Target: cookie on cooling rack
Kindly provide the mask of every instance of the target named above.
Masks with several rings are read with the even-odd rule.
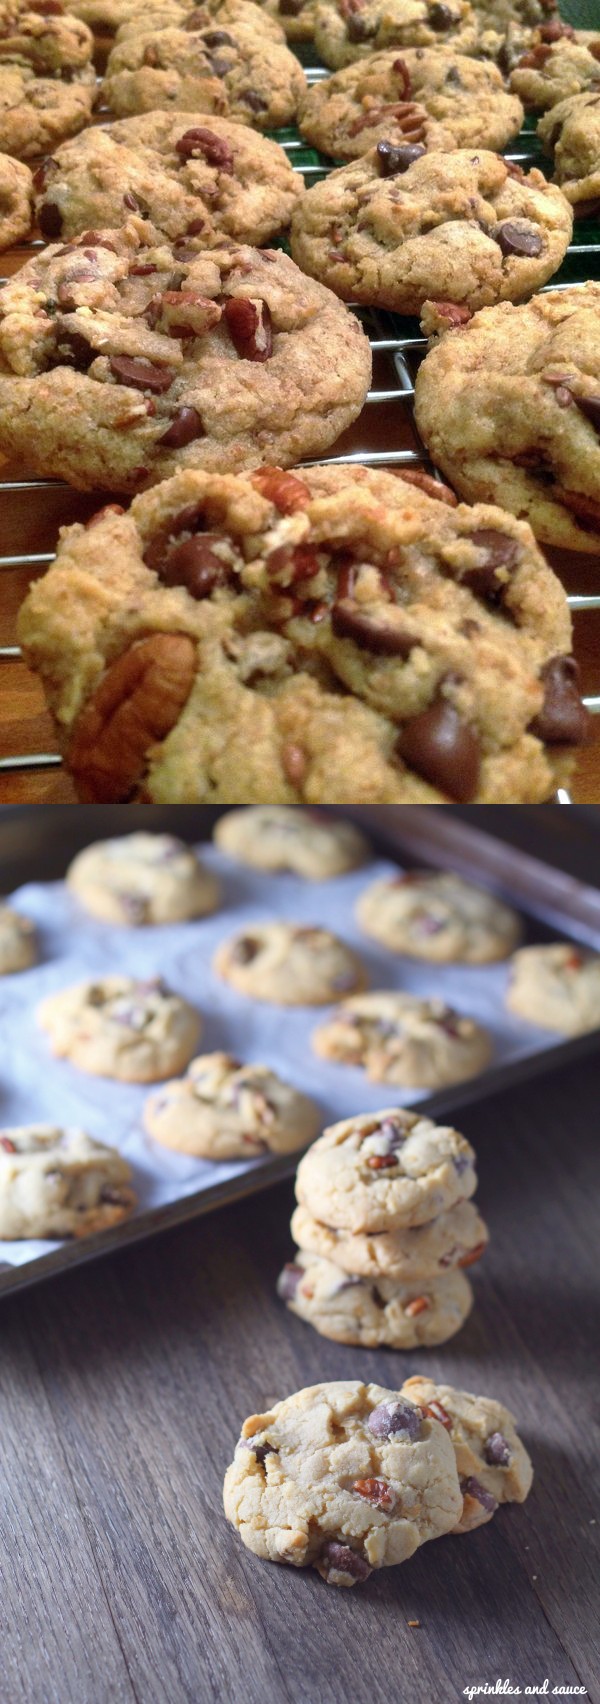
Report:
[[[173,27],[193,30],[213,27],[226,29],[229,23],[241,18],[256,30],[274,40],[284,40],[284,32],[275,15],[276,0],[231,0],[75,0],[73,10],[99,35],[120,40],[128,35]]]
[[[341,161],[358,158],[382,140],[403,148],[447,149],[481,147],[501,150],[520,131],[524,110],[518,97],[507,89],[496,64],[471,58],[445,47],[405,49],[400,56],[396,50],[378,53],[349,66],[309,88],[300,104],[298,125],[306,141]]]
[[[327,66],[338,69],[371,53],[392,48],[452,46],[457,52],[478,53],[480,33],[477,19],[468,0],[388,0],[384,6],[380,0],[317,0],[314,27],[316,50]]]
[[[272,129],[291,123],[306,87],[305,74],[296,56],[283,44],[255,31],[253,23],[240,18],[223,30],[212,25],[191,32],[185,28],[171,28],[149,33],[136,33],[120,41],[111,50],[102,87],[102,98],[119,117],[159,109],[213,112],[259,129]]]
[[[510,77],[511,86],[528,110],[545,111],[570,96],[588,91],[595,92],[600,90],[600,34],[577,38],[570,26],[560,25],[560,36],[555,39],[552,25],[537,32],[539,38],[517,63]]]
[[[600,215],[600,86],[597,92],[590,91],[569,97],[553,106],[539,121],[537,130],[544,147],[554,158],[554,178],[572,205],[575,219]]]
[[[349,163],[309,189],[296,207],[292,223],[291,254],[304,271],[324,282],[342,298],[410,314],[419,314],[426,298],[465,305],[473,309],[505,299],[518,300],[538,288],[559,268],[572,234],[572,213],[564,195],[535,168],[527,174],[490,151],[426,152],[383,141],[356,162]]]
[[[47,15],[43,8],[29,10],[17,0],[5,0],[0,6],[0,149],[8,155],[25,158],[44,152],[58,141],[81,130],[89,121],[96,90],[96,78],[91,62],[93,38],[86,24],[57,5],[55,13],[50,6]]]
[[[53,569],[31,588],[18,628],[29,661],[41,674],[81,796],[98,802],[134,798],[170,802],[445,802],[535,802],[549,797],[571,766],[570,746],[587,730],[570,652],[570,617],[563,589],[535,546],[530,529],[502,510],[482,505],[452,507],[393,476],[353,466],[306,467],[293,474],[270,468],[234,478],[186,471],[135,500],[127,514],[111,505],[90,523],[64,530]]]

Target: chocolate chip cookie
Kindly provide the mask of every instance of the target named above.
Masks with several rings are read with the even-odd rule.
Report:
[[[467,0],[389,0],[382,5],[381,0],[317,0],[314,27],[316,50],[327,66],[338,69],[372,53],[392,48],[452,46],[453,50],[462,53],[477,53],[479,32],[476,16]]]
[[[398,1107],[342,1121],[326,1130],[299,1163],[296,1180],[297,1200],[328,1225],[354,1233],[388,1231],[423,1224],[474,1194],[477,1184],[474,1152],[467,1140],[454,1129],[435,1125],[430,1119]]]
[[[575,219],[597,217],[600,213],[600,88],[597,93],[589,92],[571,96],[552,107],[539,121],[537,131],[545,149],[554,156],[555,180],[572,205]]]
[[[278,144],[241,125],[196,113],[172,114],[160,111],[92,128],[45,160],[36,174],[36,205],[40,231],[48,239],[68,239],[92,228],[118,227],[133,212],[150,221],[156,232],[174,241],[197,235],[204,249],[230,242],[266,243],[286,226],[302,191],[302,180]]]
[[[67,73],[68,78],[38,76],[29,64],[16,61],[0,62],[0,150],[20,158],[29,158],[49,150],[60,141],[79,132],[89,123],[96,92],[96,79],[92,66],[85,65],[81,71]]]
[[[90,1074],[128,1082],[151,1082],[183,1070],[192,1056],[200,1034],[199,1015],[185,1000],[171,992],[160,978],[143,981],[115,974],[71,987],[48,997],[38,1009],[38,1021],[49,1036],[53,1053]]]
[[[78,487],[130,490],[155,483],[179,465],[224,470],[278,458],[284,461],[325,450],[360,411],[371,378],[371,349],[360,325],[327,289],[307,279],[283,252],[231,246],[205,252],[201,235],[171,244],[133,214],[121,230],[87,231],[69,245],[51,245],[31,260],[0,292],[0,446],[36,472],[63,476]]]
[[[511,977],[506,998],[508,1008],[529,1022],[569,1035],[584,1033],[600,1025],[600,955],[570,944],[558,943],[523,948],[515,954],[511,964]]]
[[[30,8],[26,5],[5,4],[0,2],[0,67],[13,62],[30,68],[36,77],[60,77],[80,72],[91,64],[93,40],[90,30],[80,19],[63,10],[59,0],[56,11]]]
[[[346,1275],[334,1263],[298,1252],[294,1261],[283,1268],[278,1284],[278,1293],[290,1310],[311,1325],[322,1335],[335,1341],[370,1348],[384,1347],[401,1350],[411,1350],[420,1346],[434,1346],[447,1341],[460,1330],[472,1308],[473,1296],[471,1285],[462,1272],[455,1270],[420,1283],[399,1283],[388,1278],[378,1278],[376,1285],[369,1279]]]
[[[415,870],[390,878],[381,879],[365,890],[358,901],[357,916],[362,929],[393,951],[435,963],[459,962],[469,964],[480,964],[505,959],[513,950],[520,937],[520,922],[515,912],[493,896],[450,872],[431,872]]]
[[[463,1511],[454,1532],[468,1532],[488,1521],[501,1503],[525,1501],[531,1487],[533,1472],[531,1461],[518,1435],[513,1415],[501,1403],[425,1379],[418,1375],[404,1381],[401,1394],[417,1404],[429,1417],[438,1419],[448,1432],[454,1447],[463,1501]]]
[[[320,1123],[320,1113],[314,1102],[265,1066],[244,1064],[226,1053],[220,1052],[199,1057],[191,1062],[185,1077],[165,1084],[147,1100],[144,1110],[144,1125],[149,1135],[169,1149],[212,1160],[248,1159],[267,1154],[287,1154],[306,1146],[316,1134]]]
[[[233,1463],[225,1474],[224,1511],[248,1549],[260,1558],[297,1567],[314,1566],[328,1584],[349,1587],[367,1579],[372,1570],[406,1560],[424,1542],[450,1530],[459,1518],[462,1502],[452,1443],[444,1427],[395,1391],[354,1381],[315,1385],[273,1405],[268,1412],[252,1415],[244,1423]]]
[[[557,15],[556,0],[471,0],[474,11],[481,17],[482,21],[501,32],[505,32],[513,22],[532,28],[553,20]]]
[[[407,48],[400,57],[395,49],[373,55],[310,87],[300,104],[298,125],[307,142],[341,160],[356,159],[384,140],[399,148],[454,149],[480,147],[502,149],[520,129],[524,110],[517,96],[506,89],[499,68],[490,62],[471,59],[448,48]]]
[[[41,1125],[0,1130],[0,1239],[86,1237],[123,1222],[131,1213],[136,1204],[129,1164],[116,1150],[94,1140],[82,1130]]]
[[[119,117],[164,108],[217,114],[260,129],[271,129],[291,123],[306,88],[306,78],[297,58],[283,45],[255,31],[252,22],[235,21],[224,30],[210,26],[197,30],[170,28],[147,34],[138,32],[113,46],[102,85],[102,99]]]
[[[281,921],[256,926],[222,943],[214,959],[215,972],[240,992],[252,998],[287,1005],[317,1005],[331,1003],[340,993],[366,987],[367,975],[361,960],[346,944],[326,928],[299,926]]]
[[[88,846],[77,855],[69,867],[66,878],[67,885],[87,912],[105,922],[133,926],[162,924],[191,919],[215,911],[219,896],[219,885],[212,873],[202,866],[194,850],[172,835],[138,832],[120,838],[105,840]]]
[[[37,952],[35,927],[29,918],[15,911],[12,907],[0,904],[0,975],[8,974],[26,969],[36,962]]]
[[[539,37],[530,50],[523,55],[512,71],[510,81],[511,87],[528,109],[545,111],[568,97],[587,91],[594,92],[600,90],[600,35],[584,40],[573,39],[574,33],[569,26],[562,26],[559,39],[546,39],[548,31],[543,29],[538,32]]]
[[[33,182],[30,169],[23,163],[4,154],[0,154],[0,250],[6,249],[27,235],[31,227],[33,204]]]
[[[384,1278],[404,1283],[428,1280],[456,1267],[464,1268],[477,1262],[485,1250],[489,1239],[487,1228],[472,1201],[462,1200],[433,1220],[422,1225],[374,1233],[351,1233],[324,1224],[313,1216],[306,1206],[298,1204],[291,1219],[291,1236],[302,1251],[333,1263],[348,1275],[356,1275],[373,1280]]]
[[[343,299],[388,308],[403,314],[419,314],[427,297],[477,308],[504,299],[519,300],[544,283],[560,266],[572,235],[572,214],[565,197],[534,168],[528,174],[489,151],[426,152],[425,146],[400,148],[385,139],[355,162],[347,164],[310,188],[293,212],[291,248],[293,257],[304,271],[324,282]]]
[[[462,495],[472,500],[499,501],[516,515],[527,518],[535,534],[543,543],[598,554],[600,529],[600,283],[594,282],[537,296],[527,305],[486,307],[459,328],[448,330],[431,350],[416,377],[415,412],[418,428],[434,459]],[[422,322],[428,331],[432,323],[426,307]]]
[[[344,1002],[313,1035],[313,1046],[319,1055],[346,1065],[364,1067],[370,1080],[409,1087],[435,1089],[473,1077],[486,1068],[491,1055],[490,1036],[472,1018],[462,1015],[437,998],[425,999],[413,995],[391,992],[376,992],[356,996]]]
[[[86,8],[91,8],[96,16],[101,9],[104,17],[103,33],[114,34],[118,42],[137,34],[169,28],[182,28],[192,33],[207,28],[227,30],[228,25],[240,21],[251,26],[255,32],[273,41],[283,42],[285,38],[284,30],[276,15],[276,0],[235,0],[160,0],[77,0],[80,14],[87,17]],[[110,15],[110,28],[106,23]]]
[[[270,872],[289,872],[309,880],[323,881],[357,867],[367,859],[369,850],[366,840],[359,830],[351,823],[312,814],[299,808],[249,807],[243,810],[227,812],[219,818],[214,830],[214,840],[221,850],[241,863]]]
[[[342,467],[304,468],[293,474],[267,467],[238,479],[187,471],[135,501],[127,515],[113,503],[88,523],[64,531],[54,568],[31,588],[18,627],[27,657],[42,675],[68,762],[82,796],[98,802],[134,798],[171,802],[443,802],[444,798],[532,802],[547,797],[571,763],[566,741],[584,738],[587,728],[570,653],[570,620],[564,591],[537,551],[528,528],[494,507],[452,507],[403,480],[352,465],[351,475]]]

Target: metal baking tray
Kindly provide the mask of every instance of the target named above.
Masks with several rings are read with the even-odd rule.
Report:
[[[451,869],[498,893],[516,906],[523,916],[526,940],[542,940],[560,936],[600,950],[600,892],[507,845],[441,807],[423,807],[362,807],[336,812],[357,819],[371,837],[376,858],[392,859],[406,867],[423,866]],[[81,1242],[66,1242],[20,1265],[3,1265],[0,1244],[0,1295],[9,1293],[256,1192],[293,1175],[298,1157],[249,1161],[247,1169],[196,1188],[164,1205],[142,1209],[130,1222]],[[531,1048],[512,1057],[501,1036],[501,1048],[509,1056],[475,1079],[418,1099],[419,1109],[460,1122],[459,1109],[598,1049],[598,1031],[565,1041],[531,1027]],[[307,884],[290,877],[258,876],[229,864],[232,888],[237,880],[246,899],[260,888],[261,915],[269,916],[285,897],[284,914],[294,918],[294,898],[301,918],[329,922],[340,900],[339,883]],[[384,1106],[397,1095],[384,1085],[365,1085],[364,1074],[329,1065],[329,1082],[337,1084],[325,1095],[329,1118],[347,1116],[365,1105]],[[430,976],[438,993],[444,994],[444,971],[373,950],[374,944],[350,924],[350,905],[345,903],[346,936],[384,969],[383,985],[410,985],[410,970],[423,987]],[[291,1079],[302,1083],[298,1061],[299,1032],[294,1033],[293,1024],[308,1022],[307,1013],[295,1020],[289,1008],[261,1006],[263,1033],[267,1014],[272,1014],[271,1061],[286,1071],[281,1040],[283,1010],[290,1033]],[[217,913],[213,923],[223,938],[244,924],[244,904]],[[143,933],[162,969],[161,930],[131,931],[133,970],[137,943]],[[477,988],[483,989],[485,978],[498,979],[502,966],[459,972],[472,982],[475,1009]],[[372,878],[369,866],[339,881],[346,884],[344,903]],[[232,1047],[231,1033],[220,1034],[217,1020],[216,1030],[202,1045]],[[243,1002],[250,1038],[256,1029],[256,1002]],[[90,923],[90,933],[106,948],[111,931]],[[262,1048],[249,1040],[248,1055],[235,1037],[241,1055],[260,1059]],[[38,833],[40,878],[44,871],[44,833],[41,821]],[[69,1081],[72,1101],[84,1074],[72,1072]],[[55,1115],[41,1104],[27,1116],[46,1119]],[[214,811],[196,813],[201,829],[213,819]],[[2,1081],[10,1079],[11,1059],[7,1056],[0,1070]],[[310,1009],[310,1027],[321,1021],[323,1007]],[[178,812],[174,809],[163,814],[176,832]],[[88,1102],[97,1079],[84,1078]],[[74,980],[72,965],[55,987]],[[107,967],[99,945],[98,975]],[[88,941],[88,959],[80,966],[79,975],[90,973]],[[175,985],[183,994],[187,991],[180,971]],[[138,826],[129,808],[127,826]],[[457,1002],[469,1011],[467,996]],[[499,1022],[503,1003],[499,996],[497,1009]],[[112,1085],[113,1101],[120,1085]],[[124,1134],[131,1111],[123,1119]]]

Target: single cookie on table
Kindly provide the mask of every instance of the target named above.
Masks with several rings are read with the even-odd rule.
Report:
[[[266,243],[288,224],[292,211],[302,192],[302,180],[278,144],[241,125],[195,113],[173,115],[160,111],[89,130],[45,160],[35,174],[37,218],[44,237],[68,239],[92,228],[116,227],[134,212],[150,220],[157,234],[182,243],[190,235],[199,237],[202,248],[214,248],[228,242]]]
[[[554,157],[554,177],[564,194],[572,205],[575,219],[600,215],[600,90],[571,96],[552,107],[539,121],[537,131],[545,150]]]
[[[0,250],[5,250],[29,234],[33,215],[33,180],[31,172],[27,165],[5,154],[0,154]]]
[[[265,806],[228,812],[219,818],[214,828],[214,841],[220,849],[243,864],[269,872],[290,872],[309,880],[323,881],[360,866],[369,856],[368,843],[360,831],[351,823],[332,819],[295,808]]]
[[[438,1419],[448,1432],[455,1451],[457,1469],[463,1498],[463,1510],[454,1532],[468,1532],[488,1521],[501,1503],[525,1501],[530,1489],[533,1476],[532,1463],[517,1433],[514,1418],[501,1402],[455,1389],[449,1385],[435,1383],[418,1375],[407,1379],[402,1386],[401,1395],[416,1403],[429,1417]]]
[[[29,661],[42,675],[68,765],[82,797],[97,802],[328,802],[538,802],[566,782],[573,760],[567,743],[588,729],[569,655],[571,626],[565,592],[537,550],[528,528],[497,508],[457,506],[448,490],[421,473],[422,486],[355,465],[301,468],[298,475],[267,467],[235,480],[186,471],[134,502],[127,514],[112,504],[86,524],[65,529],[53,569],[32,587],[19,619],[19,636]],[[323,341],[321,398],[332,391]],[[23,417],[22,448],[33,433],[30,415]],[[217,435],[218,408],[213,418],[213,450],[225,454]],[[227,395],[231,395],[236,364],[227,363]],[[83,453],[74,433],[70,468]],[[336,361],[336,384],[345,369],[341,348]]]
[[[198,917],[214,911],[219,901],[219,884],[212,872],[203,867],[194,850],[172,835],[139,833],[95,843],[83,849],[72,862],[66,876],[67,884],[87,911],[105,922],[130,925],[171,923]]]
[[[419,314],[427,297],[467,305],[471,310],[506,299],[519,300],[541,286],[560,266],[572,235],[572,212],[564,195],[535,168],[527,174],[490,151],[427,152],[424,146],[402,149],[384,140],[357,161],[338,169],[309,188],[292,214],[291,255],[305,272],[320,279],[340,297],[409,314]]]
[[[299,1203],[292,1216],[290,1229],[293,1239],[301,1251],[334,1264],[347,1274],[374,1280],[384,1278],[403,1283],[413,1283],[443,1275],[449,1269],[474,1265],[482,1256],[489,1240],[487,1227],[471,1201],[462,1200],[435,1219],[422,1225],[375,1233],[352,1233],[333,1228],[314,1218],[308,1208]]]
[[[308,1207],[312,1215],[330,1226],[354,1233],[389,1231],[424,1224],[473,1195],[477,1186],[475,1153],[465,1138],[453,1128],[435,1125],[431,1119],[398,1107],[348,1119],[329,1127],[300,1161],[296,1178],[297,1202]]]
[[[37,961],[36,931],[32,921],[3,903],[0,907],[0,975],[17,972],[30,967]]]
[[[513,910],[488,892],[450,872],[416,870],[379,880],[363,891],[357,903],[357,916],[363,930],[393,951],[437,963],[460,962],[470,964],[482,964],[506,958],[513,950],[521,934],[520,920]]]
[[[387,0],[383,7],[380,0],[317,0],[314,23],[314,38],[317,51],[325,64],[337,70],[371,53],[393,48],[451,46],[456,52],[477,54],[480,33],[477,19],[469,0],[397,0]]]
[[[365,987],[367,982],[366,970],[357,954],[328,929],[276,921],[265,925],[252,924],[240,934],[222,943],[214,958],[215,971],[239,992],[256,999],[289,1005],[315,1005],[332,1003],[339,993]]]
[[[314,1102],[267,1067],[242,1063],[226,1053],[218,1052],[192,1060],[184,1079],[168,1083],[147,1100],[144,1110],[144,1125],[149,1135],[164,1146],[179,1152],[217,1161],[238,1158],[249,1159],[262,1154],[286,1154],[308,1145],[320,1127],[320,1113]]]
[[[509,1009],[530,1022],[569,1035],[584,1033],[600,1025],[600,955],[567,942],[523,948],[515,954],[511,964],[511,976],[505,1002]]]
[[[527,519],[538,539],[547,544],[597,555],[600,536],[600,402],[598,378],[600,367],[600,281],[537,295],[526,305],[501,304],[480,310],[468,322],[454,328],[434,304],[426,304],[422,323],[427,333],[442,331],[441,339],[432,346],[416,377],[415,416],[418,429],[436,463],[469,501],[498,501],[508,510]]]
[[[394,992],[384,991],[354,996],[337,1008],[323,1026],[313,1032],[312,1043],[318,1055],[347,1065],[364,1067],[370,1080],[409,1087],[434,1089],[469,1079],[485,1069],[490,1060],[492,1048],[490,1036],[473,1018],[458,1013],[439,999]]]
[[[162,108],[214,113],[260,129],[272,129],[292,122],[306,87],[305,73],[294,55],[286,46],[255,30],[252,21],[234,20],[225,31],[210,27],[190,32],[184,28],[170,28],[151,33],[138,32],[120,41],[111,50],[101,91],[103,101],[120,117]]]
[[[577,39],[570,25],[561,24],[558,39],[552,25],[541,28],[537,33],[538,38],[530,50],[521,57],[511,72],[510,85],[528,110],[546,111],[570,96],[600,89],[600,34]]]
[[[278,1281],[278,1293],[289,1309],[315,1328],[322,1335],[336,1341],[368,1348],[384,1347],[405,1350],[444,1343],[460,1330],[473,1306],[473,1293],[468,1279],[458,1269],[426,1281],[399,1283],[386,1277],[378,1278],[376,1285],[370,1279],[345,1275],[340,1266],[298,1251],[293,1262],[285,1265]]]
[[[86,65],[80,72],[66,73],[69,81],[56,77],[39,77],[29,64],[22,64],[16,61],[0,63],[0,150],[12,156],[27,158],[47,152],[60,141],[79,132],[90,122],[96,91],[96,78],[92,67]]]
[[[373,1569],[405,1561],[423,1543],[454,1528],[462,1503],[452,1444],[444,1428],[396,1392],[355,1380],[310,1386],[246,1420],[224,1486],[224,1512],[249,1550],[262,1559],[304,1567],[313,1565],[328,1584],[350,1587],[366,1579]]]
[[[0,1133],[0,1239],[84,1237],[118,1224],[130,1216],[136,1204],[136,1196],[131,1186],[131,1168],[125,1159],[114,1149],[92,1139],[82,1130],[42,1125],[3,1129]]]
[[[519,131],[523,118],[523,107],[517,96],[506,88],[498,67],[489,61],[480,61],[446,48],[415,48],[374,54],[313,85],[301,101],[298,121],[301,134],[309,143],[340,160],[357,159],[383,140],[397,147],[440,149],[483,147],[502,150]]]
[[[160,978],[143,981],[120,975],[111,975],[76,985],[48,997],[40,1006],[37,1013],[39,1024],[48,1034],[53,1053],[88,1073],[128,1082],[153,1082],[185,1069],[194,1052],[201,1030],[199,1014],[181,997],[171,992]]]
[[[62,476],[81,489],[133,490],[152,485],[181,466],[227,471],[275,458],[285,461],[324,451],[359,413],[371,379],[371,351],[359,321],[324,287],[306,277],[283,252],[230,245],[205,251],[201,236],[172,244],[134,215],[120,230],[86,232],[71,244],[50,245],[26,264],[0,291],[0,449],[25,463],[29,472]]]
[[[76,73],[90,65],[93,47],[93,37],[85,23],[62,7],[59,1],[54,12],[55,0],[51,0],[52,10],[29,8],[26,3],[17,5],[0,1],[0,65],[11,62],[30,67],[36,76],[60,77],[65,73]]]

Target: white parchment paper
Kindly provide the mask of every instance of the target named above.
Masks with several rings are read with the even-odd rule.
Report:
[[[158,927],[127,928],[102,925],[84,913],[62,883],[31,883],[18,890],[9,901],[37,924],[42,961],[30,970],[0,978],[0,1123],[3,1127],[38,1122],[81,1126],[99,1140],[118,1147],[132,1165],[140,1212],[176,1201],[210,1185],[265,1165],[267,1158],[216,1164],[170,1153],[143,1135],[141,1109],[152,1086],[134,1086],[90,1076],[52,1057],[46,1036],[37,1027],[35,1011],[42,998],[76,982],[116,971],[143,977],[158,973],[202,1012],[203,1025],[200,1053],[222,1048],[243,1060],[269,1065],[320,1103],[324,1124],[357,1112],[418,1101],[422,1094],[370,1084],[361,1070],[324,1062],[311,1050],[310,1033],[324,1018],[328,1008],[285,1008],[252,1001],[239,995],[213,973],[210,965],[218,944],[234,932],[273,917],[330,927],[359,951],[367,964],[372,988],[396,988],[439,996],[488,1027],[494,1037],[494,1066],[555,1044],[557,1038],[511,1017],[503,1005],[508,972],[506,963],[478,968],[433,966],[392,955],[360,932],[353,912],[361,889],[382,875],[397,873],[398,866],[377,859],[367,867],[324,883],[305,882],[291,875],[269,876],[233,864],[214,848],[201,845],[200,855],[222,880],[222,905],[214,915],[194,922]],[[0,1263],[24,1265],[57,1248],[56,1241],[0,1242]]]

